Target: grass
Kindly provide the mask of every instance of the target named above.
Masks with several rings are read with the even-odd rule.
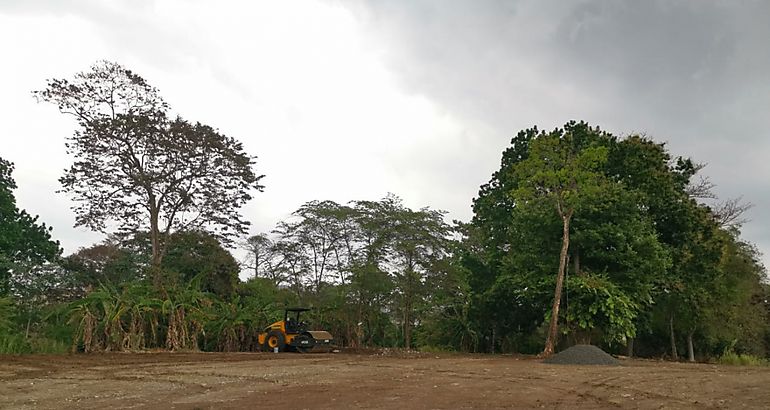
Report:
[[[0,354],[19,354],[42,353],[51,353],[58,354],[70,352],[71,345],[60,341],[47,338],[38,338],[28,339],[20,334],[6,334],[0,336]]]
[[[748,354],[739,354],[732,352],[727,352],[717,359],[718,364],[728,365],[747,366],[764,366],[768,365],[768,360],[761,358]]]

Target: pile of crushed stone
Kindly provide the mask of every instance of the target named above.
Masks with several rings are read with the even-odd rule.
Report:
[[[547,358],[542,363],[553,364],[590,365],[620,365],[619,361],[596,346],[590,345],[576,345]]]

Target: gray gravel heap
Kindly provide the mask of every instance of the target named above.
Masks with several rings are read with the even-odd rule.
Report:
[[[544,363],[553,364],[590,365],[620,365],[619,361],[596,346],[590,345],[576,345],[556,354],[551,356],[543,361]]]

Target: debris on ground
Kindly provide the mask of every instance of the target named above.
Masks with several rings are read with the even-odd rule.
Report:
[[[607,365],[616,366],[621,364],[618,360],[596,346],[591,345],[580,344],[571,347],[559,353],[546,358],[543,362],[549,364],[594,365]]]

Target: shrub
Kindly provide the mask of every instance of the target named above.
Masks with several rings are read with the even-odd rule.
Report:
[[[761,366],[769,364],[766,359],[761,358],[748,354],[739,354],[732,352],[725,352],[722,356],[717,359],[717,363],[725,365],[755,366]]]

